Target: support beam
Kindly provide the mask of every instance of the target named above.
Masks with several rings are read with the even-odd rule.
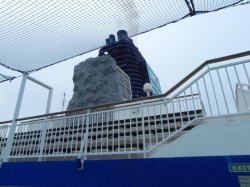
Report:
[[[8,157],[10,156],[11,149],[14,137],[16,126],[16,119],[18,118],[21,106],[23,95],[26,83],[27,78],[28,76],[27,74],[23,74],[23,76],[21,84],[17,101],[14,114],[12,121],[12,124],[11,124],[9,133],[6,145],[5,150],[3,157],[3,161],[6,162],[8,161]]]
[[[48,89],[54,89],[50,86],[49,86],[46,84],[28,75],[27,78],[33,82],[34,82]]]
[[[47,103],[46,109],[45,113],[48,114],[50,111],[52,96],[53,92],[53,88],[38,80],[26,74],[23,74],[23,76],[20,88],[18,97],[14,114],[12,121],[12,123],[10,127],[9,134],[5,149],[4,148],[3,161],[6,162],[7,162],[11,152],[11,148],[13,143],[16,126],[17,122],[16,119],[18,119],[19,114],[21,106],[23,96],[27,79],[28,79],[48,89],[49,89],[49,93]],[[46,132],[44,130],[43,135],[44,137]],[[45,124],[46,122],[47,116],[46,118],[45,116]],[[43,142],[40,144],[43,145]],[[42,150],[41,148],[40,150]]]

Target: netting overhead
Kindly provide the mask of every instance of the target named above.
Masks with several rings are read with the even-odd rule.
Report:
[[[0,54],[0,64],[8,68],[22,72],[31,72],[73,57],[101,47],[105,45],[105,39],[111,34],[116,34],[118,30],[126,30],[131,37],[182,19],[191,15],[213,11],[230,6],[235,5],[243,0],[146,0],[44,0],[9,0],[1,0],[0,3],[1,14],[0,19],[0,33],[1,37]]]
[[[0,83],[5,82],[3,81],[8,81],[9,80],[10,81],[16,78],[17,77],[7,76],[0,73]]]

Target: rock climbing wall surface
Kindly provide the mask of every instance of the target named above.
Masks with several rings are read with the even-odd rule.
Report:
[[[122,91],[118,69],[116,65],[116,61],[108,55],[102,56],[94,58],[90,58],[82,62],[75,66],[74,71],[73,79],[74,85],[74,93],[72,98],[69,102],[67,109],[68,110],[95,105],[112,102],[119,101],[123,99]]]

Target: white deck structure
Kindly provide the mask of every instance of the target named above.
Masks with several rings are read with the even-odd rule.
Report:
[[[109,104],[105,105],[107,109],[98,111],[101,105],[82,109],[82,113],[75,115],[59,113],[55,113],[23,119],[13,120],[12,125],[0,126],[0,147],[1,157],[4,161],[35,160],[66,160],[79,158],[86,159],[142,158],[153,157],[186,156],[232,154],[246,154],[250,151],[244,143],[250,141],[248,134],[250,121],[250,97],[248,88],[250,84],[249,74],[250,70],[250,60],[243,60],[225,64],[209,67],[198,75],[191,81],[187,83],[168,99],[163,95]],[[234,93],[235,84],[237,85]]]

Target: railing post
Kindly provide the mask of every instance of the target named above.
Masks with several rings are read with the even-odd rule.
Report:
[[[81,158],[82,157],[83,149],[84,148],[85,150],[86,146],[85,148],[87,138],[87,134],[86,136],[87,133],[84,133],[84,136],[81,142],[80,149],[78,156],[78,158]]]
[[[50,88],[49,91],[48,99],[47,100],[46,113],[47,115],[50,111],[51,103],[52,100],[53,88]]]
[[[45,141],[47,128],[48,118],[49,117],[45,117],[44,122],[44,124],[42,130],[42,135],[40,145],[40,155],[38,161],[41,161],[42,159],[43,152],[44,148]],[[46,111],[45,111],[47,115],[50,111],[51,103],[53,91],[53,88],[49,88],[49,93],[47,101]]]
[[[169,119],[168,112],[168,108],[167,103],[168,105],[166,98],[167,97],[164,97],[164,101],[166,108],[166,115],[168,126],[168,135],[169,137],[171,133],[170,132],[170,128]],[[164,138],[165,140],[165,135]]]
[[[83,149],[83,148],[86,149],[85,145],[86,147],[86,142],[87,138],[86,133],[85,133],[83,138],[81,142],[80,149],[78,156],[76,160],[77,162],[77,166],[78,170],[82,170],[83,169],[84,161],[81,160]]]
[[[40,144],[40,148],[39,146],[40,153],[38,161],[41,161],[42,159],[42,158],[44,147],[46,135],[47,127],[48,118],[46,117],[44,120],[44,124],[42,130],[42,134]]]
[[[209,71],[208,71],[210,79],[212,86],[213,93],[215,98],[217,108],[219,116],[221,115],[220,112],[220,111],[217,98],[216,95],[214,84],[213,82],[214,82],[211,75],[211,68],[210,70],[209,65],[207,65],[207,67]]]
[[[206,115],[205,108],[203,102],[204,101],[200,101],[200,104],[202,108],[202,116],[205,117]]]
[[[16,119],[18,118],[21,106],[23,95],[26,83],[27,77],[28,76],[27,74],[23,74],[22,80],[21,84],[17,101],[14,114],[12,121],[12,123],[10,127],[8,138],[6,145],[6,148],[3,157],[3,161],[6,162],[7,162],[11,152],[11,149],[13,142],[16,126]]]
[[[202,109],[202,116],[204,116],[204,113],[206,117],[204,105],[202,99],[201,98],[201,94],[199,86],[198,81],[196,83],[198,90],[199,97],[200,105]]]
[[[87,154],[88,142],[88,135],[89,125],[89,121],[90,109],[87,109],[86,124],[86,131],[84,135],[85,137],[86,135],[85,141],[84,156],[84,160],[88,159],[87,158]]]
[[[145,159],[146,157],[146,145],[145,134],[145,130],[144,117],[143,102],[142,100],[141,103],[141,110],[142,124],[143,138],[143,153]]]

